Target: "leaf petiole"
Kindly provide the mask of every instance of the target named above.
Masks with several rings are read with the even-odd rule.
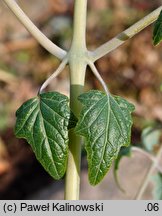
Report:
[[[108,97],[110,94],[110,93],[106,84],[99,73],[96,67],[92,61],[88,61],[88,64],[91,69],[93,73],[101,84],[104,90]]]
[[[56,70],[57,71],[54,71],[52,75],[43,83],[38,92],[38,94],[42,93],[44,89],[48,86],[50,82],[60,74],[63,70],[68,62],[68,58],[64,58],[60,65],[59,66]]]

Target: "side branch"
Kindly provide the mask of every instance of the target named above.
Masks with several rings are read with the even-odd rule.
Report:
[[[66,53],[66,51],[65,51],[56,45],[43,34],[32,22],[27,16],[21,9],[18,5],[14,0],[3,0],[9,8],[15,15],[19,20],[25,27],[45,49],[55,56],[61,60],[65,57]]]
[[[94,62],[105,55],[112,51],[121,45],[126,41],[131,38],[142,30],[146,27],[148,26],[156,20],[159,15],[161,10],[162,10],[162,6],[161,6],[155,10],[136,23],[109,41],[105,43],[92,52],[91,53],[91,58],[93,62]]]
[[[161,145],[159,150],[155,158],[155,159],[149,168],[147,173],[143,181],[141,186],[140,186],[139,190],[136,195],[134,199],[136,200],[140,200],[142,197],[147,187],[150,180],[151,175],[152,175],[154,170],[155,170],[156,167],[157,169],[157,164],[159,164],[159,162],[162,157],[162,145]]]
[[[159,161],[156,160],[158,159],[154,156],[153,156],[149,153],[142,149],[138,147],[133,146],[131,149],[132,149],[132,151],[138,152],[144,155],[145,156],[155,164],[155,168],[159,171],[158,172],[162,173],[162,168],[159,164]]]

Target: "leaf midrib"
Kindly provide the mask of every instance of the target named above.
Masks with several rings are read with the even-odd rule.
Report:
[[[42,121],[40,122],[42,122],[42,126],[45,134],[46,135],[45,140],[46,138],[46,144],[47,142],[50,152],[49,151],[50,156],[49,154],[50,157],[56,172],[57,177],[59,178],[60,176],[56,167],[55,163],[53,159],[51,147],[48,141],[47,136],[48,138],[47,134],[44,123],[44,120],[41,109],[41,104],[39,101],[40,113]]]
[[[105,129],[106,133],[104,143],[105,143],[104,147],[102,149],[102,156],[98,166],[99,167],[97,172],[96,173],[95,177],[96,175],[94,183],[96,184],[96,180],[98,176],[99,171],[101,166],[101,164],[103,160],[105,150],[107,141],[107,137],[109,130],[110,116],[110,109],[109,111],[110,108],[110,97],[107,97],[107,95],[105,96],[108,98],[108,102],[105,104],[108,104],[108,108],[109,112],[108,112],[107,116],[108,120],[106,126],[106,131]]]

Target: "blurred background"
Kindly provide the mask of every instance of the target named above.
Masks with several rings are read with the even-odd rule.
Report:
[[[44,81],[59,65],[59,61],[40,46],[19,22],[8,8],[0,0],[0,102],[0,199],[63,199],[63,193],[64,181],[55,181],[47,174],[36,160],[34,155],[30,147],[25,140],[16,138],[14,134],[15,117],[15,113],[19,106],[28,99],[36,95],[40,86]],[[97,67],[112,93],[122,96],[132,102],[136,107],[133,117],[134,123],[132,130],[132,145],[141,147],[155,155],[158,150],[161,142],[162,112],[162,45],[153,48],[152,41],[152,34],[153,26],[149,26],[140,33],[113,52],[96,62]],[[113,37],[161,5],[162,1],[158,0],[88,0],[87,35],[87,43],[88,49],[92,50]],[[115,184],[112,169],[108,174],[102,183],[95,187],[90,186],[87,178],[87,160],[83,151],[82,162],[81,185],[81,199],[133,199],[139,188],[150,166],[150,161],[147,157],[135,151],[130,158],[125,158],[121,161],[119,175],[122,187],[126,190],[124,194]],[[36,25],[47,36],[58,45],[65,49],[70,47],[72,35],[73,5],[74,0],[18,0],[17,2]],[[68,68],[66,68],[63,73],[53,81],[47,88],[48,91],[58,91],[69,96],[69,79]],[[85,90],[102,88],[91,72],[87,70]],[[143,199],[153,199],[153,189],[155,182],[151,181],[144,194]]]

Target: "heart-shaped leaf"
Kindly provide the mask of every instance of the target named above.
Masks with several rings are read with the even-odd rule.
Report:
[[[92,185],[96,185],[101,181],[108,171],[111,165],[113,160],[117,158],[121,146],[128,146],[130,142],[131,128],[132,124],[131,113],[134,109],[134,106],[121,97],[115,96],[114,97],[110,95],[108,96],[104,93],[96,90],[92,90],[79,96],[79,100],[83,105],[83,109],[80,116],[79,120],[75,129],[77,134],[84,136],[86,140],[85,148],[87,152],[89,172],[89,180]]]
[[[68,149],[68,130],[70,118],[70,110],[68,104],[68,98],[60,93],[54,92],[47,92],[49,93],[44,93],[34,98],[27,101],[17,110],[16,114],[17,120],[16,119],[15,133],[17,137],[21,138],[25,138],[32,148],[38,160],[49,174],[56,179],[60,179],[64,174],[66,170],[67,159]]]

